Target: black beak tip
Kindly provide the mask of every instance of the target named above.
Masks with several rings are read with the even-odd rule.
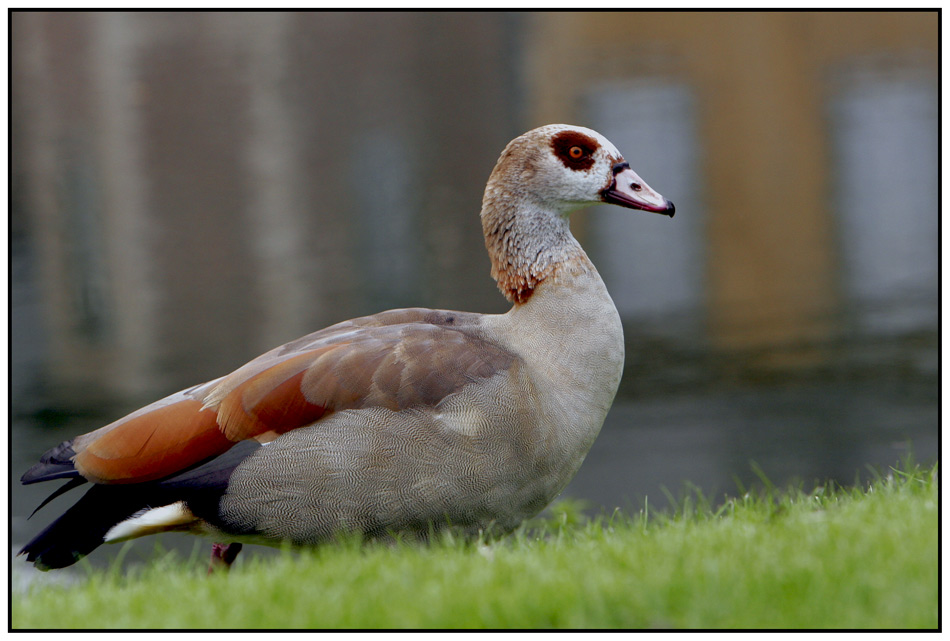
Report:
[[[674,216],[675,212],[675,206],[672,201],[667,201],[667,210],[665,213],[671,218]]]

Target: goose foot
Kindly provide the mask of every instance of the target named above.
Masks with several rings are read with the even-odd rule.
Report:
[[[214,543],[212,548],[211,559],[207,574],[209,575],[218,570],[227,572],[241,550],[243,546],[241,543]]]

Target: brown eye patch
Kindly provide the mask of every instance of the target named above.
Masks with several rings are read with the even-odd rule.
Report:
[[[552,139],[552,147],[556,155],[566,167],[576,170],[585,170],[590,168],[594,163],[593,153],[599,148],[599,144],[595,139],[580,132],[567,130],[556,134]]]

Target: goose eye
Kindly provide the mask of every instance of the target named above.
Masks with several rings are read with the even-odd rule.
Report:
[[[599,148],[599,143],[595,139],[580,132],[572,130],[566,130],[558,133],[551,138],[551,147],[555,157],[568,169],[572,171],[587,171],[595,164],[594,155]]]

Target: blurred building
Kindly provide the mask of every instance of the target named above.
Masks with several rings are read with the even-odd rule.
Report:
[[[478,214],[484,182],[505,142],[522,131],[551,121],[593,126],[617,144],[640,175],[678,206],[673,221],[610,208],[574,217],[576,231],[606,280],[640,355],[658,349],[654,366],[677,365],[670,344],[749,372],[801,367],[820,368],[864,352],[835,347],[877,337],[917,340],[933,360],[909,365],[935,371],[938,300],[938,13],[920,12],[371,13],[14,13],[12,20],[12,104],[14,289],[14,405],[33,410],[31,399],[62,405],[141,401],[223,374],[270,347],[339,320],[396,306],[416,305],[499,312],[507,307],[489,279]]]
[[[655,220],[656,237],[612,214],[590,219],[591,233],[609,248],[606,269],[623,311],[664,316],[686,310],[716,346],[745,347],[823,339],[833,332],[860,330],[895,332],[936,327],[938,254],[938,108],[937,95],[938,15],[934,12],[652,12],[644,13],[539,14],[534,21],[527,50],[530,115],[539,121],[573,118],[588,122],[614,140],[645,179],[676,202],[684,217],[671,226]]]

